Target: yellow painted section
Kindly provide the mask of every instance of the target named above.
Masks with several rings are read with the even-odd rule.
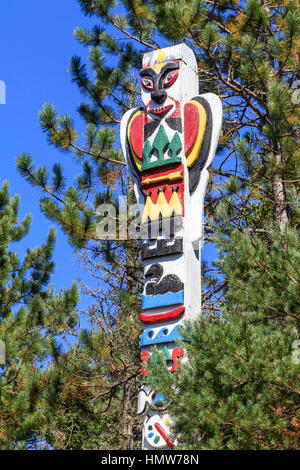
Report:
[[[144,179],[142,182],[143,185],[147,185],[162,181],[176,181],[174,180],[182,179],[183,175],[183,171],[181,170],[182,171],[178,171],[170,173],[167,175],[163,175],[156,177],[151,178],[149,177]]]
[[[166,53],[165,49],[162,49],[158,51],[158,53],[157,57],[156,62],[152,67],[156,72],[160,72],[162,68],[166,61]]]
[[[155,64],[155,65],[151,67],[155,72],[160,73],[161,70],[164,65],[164,63],[159,63],[161,64]]]
[[[148,216],[149,217],[151,221],[157,220],[159,216],[159,213],[156,206],[152,201],[150,196],[147,196],[145,204],[144,209],[142,216],[142,223],[148,222],[147,221]]]
[[[202,145],[205,132],[206,128],[206,124],[207,120],[206,113],[204,108],[201,104],[196,101],[191,101],[193,104],[197,106],[199,113],[199,128],[198,133],[195,144],[190,152],[186,157],[187,157],[187,164],[188,168],[191,168],[195,163],[197,159]]]
[[[167,201],[163,192],[160,192],[157,200],[156,204],[153,203],[150,196],[147,196],[142,217],[142,223],[146,223],[148,218],[152,221],[158,220],[161,213],[163,218],[170,218],[174,210],[175,215],[182,215],[183,213],[182,206],[179,198],[177,192],[173,192],[169,204]]]
[[[169,202],[169,206],[171,213],[175,212],[175,215],[183,215],[183,212],[181,203],[177,192],[175,191],[174,191]]]
[[[164,49],[160,49],[158,52],[157,59],[157,63],[165,62],[166,60],[166,50]]]
[[[139,171],[141,171],[141,168],[143,164],[143,161],[138,158],[135,153],[132,146],[130,136],[131,125],[135,117],[141,114],[143,114],[143,111],[138,111],[137,114],[136,112],[130,121],[130,122],[128,126],[127,135],[130,148],[135,162],[137,166]]]
[[[166,199],[163,191],[161,191],[158,196],[158,198],[156,204],[157,208],[159,213],[161,213],[163,218],[167,218],[171,216],[171,211]]]

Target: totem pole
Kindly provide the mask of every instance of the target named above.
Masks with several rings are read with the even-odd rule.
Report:
[[[195,319],[201,312],[201,275],[200,254],[202,231],[203,203],[209,175],[208,171],[215,154],[222,122],[222,107],[220,99],[215,95],[210,93],[199,96],[197,63],[193,51],[183,43],[175,46],[144,54],[142,69],[140,73],[143,107],[130,110],[124,115],[121,124],[121,141],[138,202],[143,205],[141,225],[142,247],[142,259],[144,267],[145,281],[140,318],[144,327],[140,340],[142,371],[145,381],[139,394],[138,413],[143,415],[143,448],[149,450],[174,448],[170,429],[171,419],[167,411],[166,397],[156,394],[147,383],[147,361],[153,353],[153,345],[162,352],[171,374],[179,367],[179,358],[184,357],[184,350],[175,343],[182,338],[179,331],[185,319]]]

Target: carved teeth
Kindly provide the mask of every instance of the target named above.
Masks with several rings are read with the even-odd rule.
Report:
[[[166,113],[168,110],[172,108],[172,105],[167,105],[169,106],[158,106],[152,109],[149,109],[150,114],[152,111],[152,113],[161,115]]]

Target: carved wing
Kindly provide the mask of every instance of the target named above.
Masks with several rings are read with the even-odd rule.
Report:
[[[143,161],[142,150],[143,152],[144,136],[144,125],[143,116],[144,112],[142,108],[136,108],[126,112],[121,121],[121,127],[120,132],[122,149],[126,158],[127,164],[134,182],[134,186],[136,197],[138,201],[144,203],[144,199],[140,190],[141,176],[141,169]]]
[[[189,170],[189,185],[190,193],[194,192],[200,179],[200,174],[206,163],[210,150],[212,135],[212,113],[210,103],[202,96],[197,96],[185,104],[184,109],[184,124],[185,122],[184,137],[185,153],[187,162],[187,166]]]
[[[208,93],[200,96],[196,96],[184,105],[184,116],[185,120],[184,129],[184,138],[185,152],[189,174],[190,203],[185,205],[186,211],[186,228],[192,242],[198,242],[202,235],[202,218],[194,215],[199,213],[199,208],[203,207],[205,194],[209,176],[208,169],[213,160],[218,142],[222,124],[222,102],[216,94]]]

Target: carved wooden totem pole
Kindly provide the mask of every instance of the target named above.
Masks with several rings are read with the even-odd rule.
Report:
[[[181,338],[179,330],[184,319],[195,319],[201,312],[201,282],[200,247],[202,231],[203,202],[208,179],[208,168],[211,164],[215,154],[222,122],[222,108],[220,98],[210,93],[199,96],[197,64],[193,51],[184,44],[175,46],[148,53],[143,56],[143,66],[140,73],[143,107],[130,110],[124,115],[121,125],[121,143],[133,181],[138,202],[144,206],[142,217],[141,232],[143,241],[142,254],[145,276],[145,283],[140,317],[144,327],[140,340],[142,367],[145,382],[139,394],[138,413],[144,415],[143,428],[143,448],[151,450],[173,448],[170,426],[171,422],[164,397],[156,394],[147,383],[146,362],[152,354],[154,344],[163,354],[171,374],[179,367],[179,359],[185,353],[175,342]]]

